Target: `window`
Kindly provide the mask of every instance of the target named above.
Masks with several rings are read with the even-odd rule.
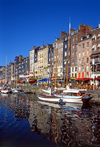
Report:
[[[82,71],[84,71],[84,66],[82,66]]]
[[[83,51],[83,55],[84,57],[84,53]]]
[[[83,49],[85,46],[83,42],[83,44]]]
[[[95,40],[96,42],[96,38],[95,34],[92,38],[93,43]]]
[[[96,46],[92,48],[94,53],[96,50]]]
[[[99,35],[98,40],[100,40],[100,36]]]
[[[81,45],[79,45],[79,49],[81,49]]]
[[[61,67],[60,72],[63,72],[63,68],[62,69]]]
[[[89,47],[89,42],[87,42],[87,47]]]
[[[74,60],[72,60],[72,66],[74,64]]]
[[[67,48],[67,44],[65,44],[65,48]]]
[[[86,68],[87,72],[89,70],[89,66],[87,66]]]
[[[72,67],[72,72],[74,72],[74,67]]]
[[[84,63],[84,57],[82,60],[82,63]]]
[[[87,55],[89,55],[89,51],[87,51]]]
[[[77,71],[77,67],[75,67],[75,71]]]
[[[89,73],[87,73],[87,77],[89,77]]]
[[[87,58],[87,64],[89,62],[89,58]]]
[[[74,50],[74,46],[73,44],[73,48]]]
[[[88,33],[87,38],[89,38],[89,34]]]
[[[98,51],[100,51],[100,42],[98,45]]]
[[[73,37],[73,41],[74,43],[74,39]]]
[[[76,50],[77,48],[77,43],[76,45]]]
[[[76,36],[76,40],[77,42],[77,38]]]
[[[81,71],[81,67],[79,67],[79,73]]]
[[[77,50],[76,52],[76,58],[77,56]]]
[[[77,78],[77,74],[75,72],[75,78]]]
[[[74,51],[72,55],[73,55],[74,58]]]
[[[79,53],[79,58],[81,55],[81,53]]]
[[[67,51],[65,51],[65,56],[67,56]]]
[[[65,66],[66,62],[66,60],[64,63]]]
[[[81,64],[81,59],[79,59],[79,64]]]
[[[65,42],[67,39],[67,37],[65,37]]]

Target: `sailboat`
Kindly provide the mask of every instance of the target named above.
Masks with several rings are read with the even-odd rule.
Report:
[[[13,94],[17,94],[21,92],[25,92],[18,86],[17,85],[17,71],[16,73],[15,71],[16,77],[15,76],[16,80],[16,87],[12,89]],[[16,72],[15,64],[14,65],[14,66]]]
[[[1,92],[1,94],[5,94],[12,93],[11,89],[7,84],[7,55],[6,57],[6,62],[5,75],[5,83],[2,87]]]

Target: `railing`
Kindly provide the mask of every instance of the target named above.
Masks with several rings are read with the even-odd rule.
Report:
[[[95,59],[95,64],[100,63],[100,61],[96,60]],[[90,61],[90,64],[92,64],[92,61]]]

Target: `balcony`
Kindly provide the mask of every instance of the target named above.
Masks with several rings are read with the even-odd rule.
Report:
[[[100,61],[96,60],[95,59],[95,64],[99,64],[100,62]],[[92,64],[92,61],[90,61],[90,64]]]

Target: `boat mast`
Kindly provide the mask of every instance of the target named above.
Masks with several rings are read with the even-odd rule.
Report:
[[[68,45],[67,58],[67,67],[66,80],[66,87],[68,84],[68,77],[69,65],[68,67],[69,61],[69,54],[70,42],[70,32],[71,24],[69,22],[69,34],[68,41]]]
[[[56,84],[57,72],[57,47],[56,49],[56,62],[55,75],[55,90],[56,88]]]
[[[6,56],[6,75],[5,80],[5,84],[7,84],[7,54]]]

